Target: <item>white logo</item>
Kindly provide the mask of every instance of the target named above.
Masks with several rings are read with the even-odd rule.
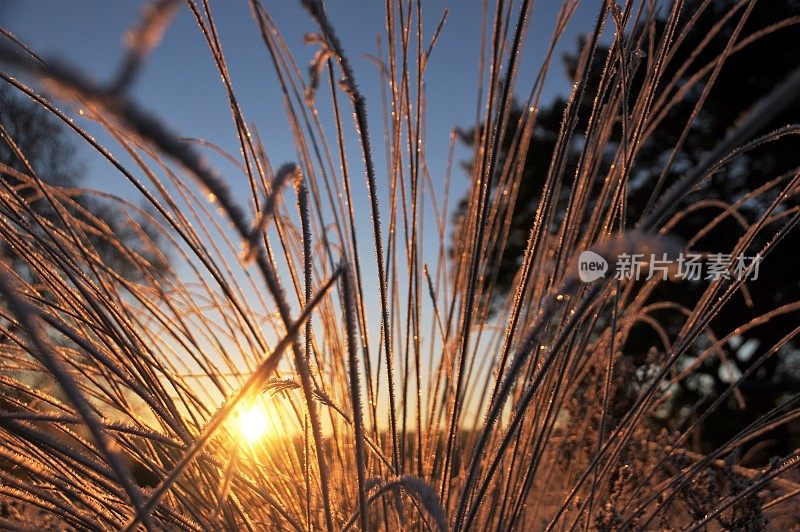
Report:
[[[759,277],[759,267],[763,257],[759,254],[752,256],[712,253],[682,252],[675,258],[670,258],[667,253],[634,253],[630,254],[623,252],[618,255],[613,263],[615,270],[612,275],[619,280],[648,280],[658,277],[662,280],[697,281],[718,281],[722,279],[729,279],[756,281]],[[581,281],[588,283],[604,277],[609,269],[609,263],[602,255],[586,249],[579,255],[578,266],[578,275]]]
[[[579,269],[578,273],[580,280],[587,283],[603,277],[608,270],[609,264],[601,255],[589,250],[584,250],[579,257]]]

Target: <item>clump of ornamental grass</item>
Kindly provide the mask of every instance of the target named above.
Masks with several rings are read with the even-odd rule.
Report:
[[[432,34],[423,34],[421,3],[386,1],[385,50],[376,54],[384,100],[365,100],[343,44],[320,1],[301,2],[319,30],[306,40],[317,52],[307,72],[297,62],[262,2],[250,0],[253,21],[281,86],[297,161],[277,166],[239,103],[210,4],[156,1],[130,33],[119,70],[107,84],[57,58],[42,58],[4,29],[0,49],[3,82],[44,108],[139,192],[138,200],[54,186],[31,164],[1,169],[0,218],[2,245],[25,268],[1,268],[0,494],[75,529],[452,529],[457,530],[687,527],[764,527],[767,513],[789,503],[798,486],[785,477],[800,455],[782,456],[764,470],[738,469],[732,461],[737,449],[800,415],[797,394],[705,456],[686,451],[686,441],[708,412],[732,397],[753,372],[745,372],[679,431],[658,433],[648,423],[677,383],[691,375],[678,361],[701,344],[700,359],[721,356],[710,323],[731,298],[746,289],[747,277],[721,276],[683,314],[683,329],[673,334],[651,317],[659,274],[642,281],[606,276],[584,284],[578,277],[577,256],[588,249],[611,262],[621,254],[676,253],[684,245],[669,236],[670,228],[691,213],[685,197],[744,152],[799,132],[798,125],[761,133],[800,93],[800,69],[788,74],[675,182],[659,184],[646,210],[632,220],[625,207],[639,151],[685,92],[711,86],[725,60],[749,39],[735,23],[722,52],[708,65],[684,65],[696,75],[679,87],[663,73],[694,20],[674,1],[658,28],[649,2],[602,3],[593,30],[587,35],[512,294],[494,309],[488,300],[496,279],[486,273],[507,233],[552,56],[576,5],[565,2],[537,81],[527,89],[517,83],[534,2],[498,2],[484,12],[478,116],[468,208],[450,244],[450,168],[455,140],[425,137],[425,74],[440,32],[448,30],[445,11]],[[220,174],[203,152],[218,148],[182,136],[128,91],[178,8],[191,11],[225,86],[240,152],[227,155],[240,175]],[[731,253],[768,256],[800,219],[793,203],[800,177],[797,170],[750,194],[774,198],[746,227]],[[99,195],[138,215],[129,223],[142,242],[139,250],[123,246],[100,217],[75,210],[74,194]],[[651,372],[634,378],[622,351],[634,323],[649,322],[664,338],[664,350],[647,354]],[[133,281],[105,263],[94,246],[98,238],[116,248],[141,273]],[[427,167],[426,146],[450,140],[450,160],[445,170]],[[105,128],[115,145],[102,145],[71,117],[75,112]],[[587,88],[603,35],[611,35],[596,94]],[[1,140],[24,162],[26,149],[0,129]],[[578,167],[567,172],[568,150],[581,135]],[[508,130],[515,134],[503,161],[496,149]],[[27,513],[9,509],[2,522],[18,525]],[[591,101],[591,116],[579,128],[578,107]],[[733,21],[744,21],[754,2],[730,12]],[[384,131],[374,131],[366,110],[383,117]],[[376,148],[384,151],[386,169],[375,167]],[[768,501],[759,495],[767,487],[782,494]],[[772,355],[792,340],[776,337]],[[335,125],[334,137],[323,127],[322,116]],[[598,164],[610,152],[613,165]]]

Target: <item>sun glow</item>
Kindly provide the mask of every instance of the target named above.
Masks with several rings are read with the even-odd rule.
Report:
[[[268,431],[270,424],[268,414],[264,405],[259,401],[249,406],[241,411],[238,418],[238,428],[243,439],[252,444],[265,437]]]

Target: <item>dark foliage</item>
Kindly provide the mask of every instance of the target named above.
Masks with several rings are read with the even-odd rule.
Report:
[[[650,201],[705,155],[747,109],[785,77],[791,66],[800,64],[800,30],[795,22],[764,35],[728,57],[685,138],[679,145],[685,124],[704,91],[710,74],[688,90],[639,151],[632,165],[626,222],[633,227]],[[776,316],[721,346],[735,372],[746,372],[755,362],[761,365],[740,388],[742,401],[732,399],[719,407],[697,431],[695,443],[705,453],[731,438],[742,426],[764,414],[800,387],[799,353],[791,342],[779,354],[762,359],[771,346],[797,326],[797,311]],[[695,242],[691,240],[724,210],[724,205],[734,203],[751,191],[780,176],[793,176],[800,167],[800,155],[789,147],[791,140],[782,139],[751,151],[727,165],[686,199],[685,207],[699,200],[714,200],[681,220],[672,233],[691,244],[691,251],[703,253],[729,252],[746,229],[735,217],[728,216]],[[566,103],[560,98],[539,110],[505,247],[487,250],[500,260],[487,260],[487,269],[497,282],[485,285],[483,299],[495,309],[512,290],[545,181]],[[792,232],[761,267],[758,277],[717,314],[710,327],[720,339],[738,326],[800,297],[800,254],[800,233]],[[659,422],[671,429],[685,429],[730,383],[717,355],[708,359],[694,376],[681,382]],[[676,89],[687,85],[691,76],[718,57],[740,16],[728,18],[723,30],[693,59],[692,67],[682,74],[676,70],[700,48],[700,43],[736,2],[716,1],[710,3],[668,67],[664,80],[677,79]],[[649,324],[636,325],[622,351],[633,373],[640,372],[663,355],[663,345]],[[758,2],[744,25],[739,41],[790,17],[800,16],[800,3],[794,0]],[[576,171],[587,124],[608,50],[595,56],[589,89],[583,101],[564,179],[570,183]],[[743,458],[762,465],[771,455],[788,452],[800,445],[800,426],[788,424],[768,434]],[[669,300],[692,309],[707,285],[707,281],[660,284],[651,297],[653,301]],[[779,186],[757,200],[748,201],[738,210],[744,223],[753,223],[780,191]],[[668,309],[653,314],[671,336],[679,332],[686,316]],[[800,105],[796,105],[758,134],[766,133],[786,124],[800,122]],[[506,133],[498,154],[503,162],[517,132],[512,127]],[[564,56],[565,68],[573,79],[578,62],[578,54]],[[682,17],[694,16],[702,2],[695,0],[686,2]],[[642,68],[631,81],[631,102],[642,85]],[[472,145],[475,130],[461,132],[462,141]],[[746,253],[751,256],[766,243],[762,237]],[[619,393],[633,395],[637,388],[633,383]],[[517,108],[508,123],[517,124],[521,112]],[[468,202],[465,197],[456,216],[463,216]],[[569,187],[564,187],[562,203],[565,207]],[[608,169],[611,155],[599,163]],[[620,138],[619,120],[612,135]],[[629,403],[620,397],[620,412]],[[788,205],[797,205],[797,198],[791,198]],[[647,35],[635,35],[630,38],[647,39]],[[708,345],[696,347],[695,355]]]

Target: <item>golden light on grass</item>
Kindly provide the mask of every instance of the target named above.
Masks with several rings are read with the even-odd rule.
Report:
[[[718,257],[765,255],[797,244],[799,161],[788,156],[800,138],[796,106],[800,89],[798,57],[781,53],[799,24],[789,2],[667,0],[659,15],[648,0],[569,2],[540,21],[530,0],[489,2],[452,18],[484,20],[467,27],[443,13],[434,34],[420,2],[386,1],[385,17],[375,17],[377,81],[353,50],[348,57],[321,1],[301,0],[318,32],[306,41],[315,51],[307,76],[299,63],[310,56],[295,28],[277,28],[263,1],[248,0],[253,25],[216,24],[209,2],[151,1],[118,63],[103,55],[104,69],[82,72],[67,58],[42,58],[3,26],[0,30],[0,447],[0,529],[311,530],[402,528],[438,530],[680,529],[792,529],[800,454],[793,435],[800,408],[791,361],[798,349],[800,298],[790,274],[765,288]],[[702,256],[703,283],[673,287],[660,274],[637,279],[644,257],[664,257],[674,249],[715,254],[714,273]],[[197,27],[192,42],[174,27],[161,59],[206,40],[209,56],[191,81],[170,62],[147,63],[176,8]],[[210,114],[231,115],[225,128],[176,122],[181,108],[156,115],[159,92],[192,97]],[[82,164],[66,165],[73,142],[104,163],[96,191],[80,182]],[[623,274],[582,279],[577,258],[590,251],[596,260],[626,262]],[[266,98],[225,56],[255,64],[283,98]],[[573,32],[583,35],[562,80],[552,80],[551,60]],[[222,50],[231,30],[261,37],[265,49]],[[743,400],[740,390],[775,382],[779,365],[788,367],[766,402]],[[448,69],[469,56],[479,69],[472,88]],[[277,130],[286,142],[263,144],[259,131]],[[707,429],[732,415],[740,416],[721,435]],[[146,70],[156,83],[148,90],[132,85]],[[237,103],[256,101],[258,115],[246,115]],[[30,20],[54,18],[47,6]],[[748,63],[768,54],[763,70]],[[763,342],[745,357],[746,342]]]

